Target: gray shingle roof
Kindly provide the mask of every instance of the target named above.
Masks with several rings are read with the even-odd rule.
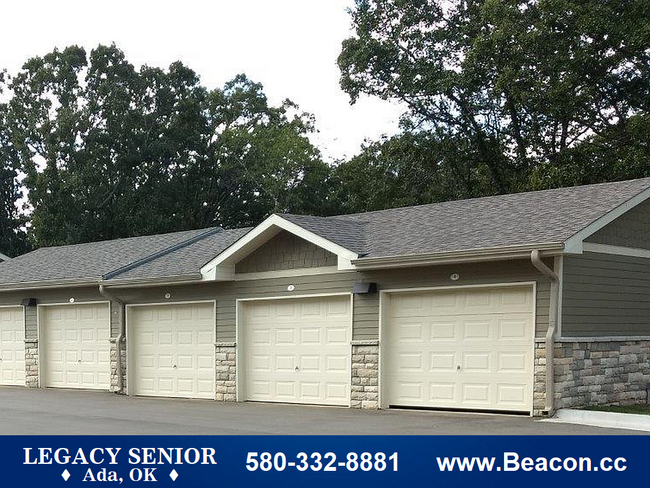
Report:
[[[185,276],[198,275],[202,267],[245,234],[250,231],[250,227],[241,229],[223,230],[203,238],[195,242],[140,265],[122,273],[117,274],[110,279],[114,280],[143,279],[151,279],[175,276]]]
[[[550,244],[563,242],[602,216],[630,199],[650,186],[650,178],[635,180],[462,200],[317,219],[302,220],[299,216],[283,216],[323,237],[340,244],[350,241],[354,247],[347,247],[368,258],[423,254],[535,244]],[[354,222],[357,227],[346,225]]]
[[[278,214],[283,218],[300,226],[305,229],[358,254],[363,254],[366,248],[365,239],[365,223],[344,218],[347,216],[335,217],[319,217],[289,214]]]
[[[82,280],[100,279],[103,275],[129,264],[203,234],[216,231],[216,228],[195,230],[90,243],[55,247],[42,248],[3,263],[0,272],[0,284],[22,283],[43,281]]]
[[[505,247],[562,243],[594,221],[650,187],[650,178],[620,182],[463,200],[332,217],[321,217],[281,214],[283,218],[366,258],[398,256]],[[245,235],[250,229],[227,230],[212,228],[67,246],[43,248],[0,264],[0,286],[48,281],[114,281],[179,277],[198,278],[201,267]]]

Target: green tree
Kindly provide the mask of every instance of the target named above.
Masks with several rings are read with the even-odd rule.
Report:
[[[13,164],[15,160],[15,151],[9,139],[6,127],[7,104],[2,102],[3,95],[2,84],[5,74],[0,71],[0,252],[7,255],[12,256],[20,254],[26,250],[28,246],[27,237],[23,227],[25,223],[19,212],[18,203],[22,196],[22,192],[17,181],[18,173]]]
[[[202,86],[195,72],[176,61],[167,70],[146,66],[136,69],[116,46],[100,46],[88,53],[82,48],[73,46],[31,60],[6,84],[12,94],[8,103],[6,125],[13,149],[11,163],[26,173],[24,183],[30,193],[32,238],[38,246],[81,242],[218,225],[235,226],[254,224],[272,212],[327,212],[330,170],[307,138],[313,130],[312,119],[288,101],[277,107],[269,105],[261,86],[240,75],[221,89],[209,90]]]
[[[457,152],[472,156],[456,168],[451,164],[445,168],[456,181],[450,188],[465,188],[466,193],[472,195],[648,175],[647,149],[631,150],[626,145],[642,141],[647,134],[645,117],[650,107],[650,5],[646,0],[438,0],[357,0],[351,13],[356,35],[344,41],[339,60],[342,86],[354,102],[361,93],[400,101],[409,107],[402,124],[406,133],[424,134],[446,153],[430,159],[435,165]],[[630,164],[614,162],[624,151]],[[449,148],[460,143],[458,152]]]

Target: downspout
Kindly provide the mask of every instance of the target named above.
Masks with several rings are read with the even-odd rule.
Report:
[[[542,261],[538,250],[531,251],[531,261],[534,267],[551,280],[549,315],[549,323],[545,339],[546,363],[546,394],[545,409],[549,416],[553,416],[555,410],[554,405],[555,386],[554,383],[554,340],[557,321],[559,294],[559,280],[557,274],[552,270]]]
[[[115,340],[111,339],[116,345],[116,368],[118,372],[117,377],[117,393],[119,394],[123,393],[122,357],[121,352],[121,344],[124,337],[125,323],[125,303],[107,291],[104,285],[99,285],[99,293],[112,302],[117,302],[120,306],[120,313],[119,332],[117,337]]]

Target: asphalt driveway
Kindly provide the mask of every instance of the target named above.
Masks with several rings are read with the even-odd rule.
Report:
[[[211,401],[129,397],[102,392],[0,387],[0,434],[79,434],[83,435],[126,434],[202,434],[225,435],[270,434],[371,434],[492,435],[540,435],[643,434],[643,432],[544,422],[521,416],[404,410],[362,411],[343,408],[251,403],[228,404]]]

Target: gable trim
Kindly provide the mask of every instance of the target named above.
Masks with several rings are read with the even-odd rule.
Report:
[[[564,252],[571,254],[581,254],[584,249],[584,240],[633,208],[650,198],[650,188],[647,188],[636,195],[604,215],[593,222],[566,240],[564,244]]]
[[[286,231],[338,256],[337,270],[344,270],[355,269],[351,262],[358,258],[358,254],[318,235],[294,223],[274,214],[260,224],[222,252],[201,268],[201,274],[204,280],[235,280],[235,264],[268,241],[282,230]]]
[[[601,253],[614,255],[646,258],[650,258],[650,250],[629,247],[609,245],[585,242],[583,245],[583,251],[588,252]]]

